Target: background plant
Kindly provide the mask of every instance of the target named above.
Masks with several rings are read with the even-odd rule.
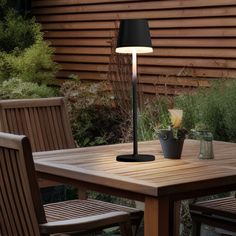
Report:
[[[236,95],[236,80],[225,82],[219,82],[213,85],[211,88],[203,90],[204,89],[199,89],[195,94],[191,95],[182,95],[175,98],[175,103],[177,107],[183,109],[184,113],[184,118],[183,120],[184,126],[190,130],[190,129],[194,128],[200,124],[203,124],[213,133],[214,139],[219,140],[236,142],[236,123],[234,122],[236,118],[236,107],[235,103]]]
[[[151,99],[145,99],[145,97],[143,97],[143,103],[139,112],[138,127],[138,136],[139,140],[145,141],[146,140],[152,140],[157,138],[157,127],[160,128],[160,124],[163,126],[167,127],[170,123],[168,108],[170,105],[170,100],[166,97],[157,96]]]
[[[78,79],[73,81],[69,81],[64,83],[61,88],[61,92],[67,101],[70,118],[72,126],[73,135],[79,146],[89,146],[105,144],[117,143],[122,142],[124,133],[124,129],[123,127],[126,122],[120,114],[121,112],[120,107],[114,104],[114,98],[112,94],[108,90],[106,83],[81,83]]]
[[[0,99],[13,99],[32,98],[51,97],[57,96],[56,95],[56,90],[46,86],[47,85],[39,85],[36,83],[29,82],[25,82],[20,79],[12,78],[14,79],[7,80],[0,84]]]
[[[53,60],[53,50],[43,39],[43,35],[41,31],[41,26],[34,21],[36,19],[21,15],[13,9],[8,7],[5,1],[1,1],[0,4],[1,13],[0,18],[0,82],[14,78],[20,79],[24,81],[32,82],[40,84],[46,84],[54,79],[58,68],[57,64]]]

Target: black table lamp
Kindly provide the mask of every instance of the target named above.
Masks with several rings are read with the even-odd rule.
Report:
[[[137,127],[137,106],[138,108],[137,99],[137,54],[142,53],[149,53],[153,52],[150,34],[147,20],[135,19],[130,19],[128,20],[123,20],[120,22],[120,26],[117,44],[116,51],[118,53],[128,54],[132,54],[132,95],[133,101],[132,99],[133,111],[133,154],[121,155],[117,156],[117,161],[130,162],[138,162],[151,161],[155,160],[155,156],[151,155],[142,154],[138,154],[138,150]]]

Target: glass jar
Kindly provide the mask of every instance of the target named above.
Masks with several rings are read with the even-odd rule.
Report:
[[[213,136],[211,132],[207,131],[198,131],[198,136],[200,140],[200,146],[199,159],[212,159],[214,158],[213,147]]]

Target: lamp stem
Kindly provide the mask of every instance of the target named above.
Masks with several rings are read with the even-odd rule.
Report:
[[[133,109],[133,154],[134,156],[138,154],[138,150],[137,129],[138,128],[137,123],[138,110],[137,95],[137,54],[135,50],[132,53],[132,85]]]

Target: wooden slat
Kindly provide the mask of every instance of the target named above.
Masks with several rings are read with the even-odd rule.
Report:
[[[158,66],[152,67],[148,66],[150,67],[145,66],[145,67],[140,66],[138,70],[140,74],[159,75],[163,74],[168,75],[182,75],[189,76],[193,75],[197,77],[204,77],[207,75],[210,77],[214,77],[218,78],[220,77],[235,78],[236,74],[236,70],[232,69],[218,69],[220,70],[212,69],[205,69],[191,68],[185,67],[187,68],[175,67],[163,67],[165,66],[159,67]],[[79,64],[61,63],[62,68],[63,70],[82,71],[91,71],[104,72],[108,72],[108,67],[107,65],[99,64]]]
[[[212,59],[204,58],[200,59],[194,58],[184,58],[172,57],[166,58],[144,57],[140,56],[138,59],[138,64],[141,65],[147,65],[166,66],[178,66],[182,67],[184,65],[187,67],[213,68],[232,68],[232,69],[236,68],[236,61],[233,59]],[[77,64],[90,62],[91,63],[97,63],[102,64],[100,63],[108,64],[109,62],[109,56],[103,55],[74,55],[60,54],[56,54],[54,57],[55,61],[59,62],[60,63],[79,63]]]
[[[87,13],[80,14],[52,15],[48,15],[45,19],[44,15],[37,14],[37,9],[35,12],[39,21],[44,22],[62,22],[72,21],[70,22],[77,21],[94,21],[109,20],[126,19],[139,18],[156,19],[156,18],[160,19],[183,18],[198,18],[205,17],[236,16],[236,8],[234,7],[228,8],[230,7],[216,7],[214,8],[206,8],[208,9],[201,8],[182,10],[183,9],[159,10],[149,10],[147,16],[147,11],[141,11],[140,9],[136,12],[133,11],[131,15],[129,12],[120,12],[118,18],[118,15],[113,13],[107,13],[99,14],[93,13],[85,14]]]
[[[185,76],[187,77],[178,76],[180,77],[174,76],[156,76],[158,75],[150,76],[145,76],[141,75],[139,78],[140,83],[156,85],[157,86],[161,85],[184,86],[200,87],[199,86],[205,87],[209,87],[210,85],[210,79],[213,80],[212,78],[207,78],[201,79],[203,78],[198,78],[192,79],[194,78]],[[99,73],[99,77],[96,72],[86,72],[66,71],[61,71],[58,75],[59,80],[58,78],[57,83],[61,84],[65,82],[69,80],[68,79],[69,75],[73,74],[78,76],[82,81],[99,81],[104,80],[108,77],[106,73],[103,73],[105,74]]]
[[[150,30],[152,38],[188,38],[218,38],[235,37],[236,35],[236,31],[235,27],[227,27],[229,28],[221,27],[217,27],[217,26],[213,28],[200,28],[167,29],[157,29],[159,30],[152,29]],[[72,29],[68,31],[67,30],[63,30],[57,31],[58,30],[49,31],[45,31],[44,33],[46,38],[92,38],[90,39],[99,38],[104,38],[110,41],[110,37],[114,37],[114,30],[78,30],[72,30]]]
[[[35,7],[40,6],[38,7],[47,6],[57,6],[70,4],[70,5],[87,4],[105,3],[109,3],[112,1],[110,0],[90,0],[89,2],[86,0],[68,0],[70,1],[64,0],[59,0],[56,2],[53,0],[49,0],[45,1],[37,0],[32,3],[33,7]],[[111,0],[114,2],[132,2],[138,1],[136,0]],[[140,1],[142,1],[143,0],[138,0]]]
[[[194,19],[190,19],[186,20],[186,19],[164,20],[149,20],[149,24],[150,28],[160,29],[177,28],[206,28],[218,26],[219,27],[233,27],[235,26],[234,17],[229,17],[225,18],[208,18]],[[60,24],[56,23],[46,23],[42,25],[43,30],[68,30],[95,29],[114,29],[115,27],[115,22],[111,21],[97,21],[95,25],[94,22],[73,22],[67,23],[69,22],[60,22]]]
[[[48,8],[41,8],[37,9],[37,13],[51,14],[60,13],[75,13],[79,12],[83,13],[90,12],[103,12],[126,11],[141,10],[159,9],[194,8],[214,6],[234,6],[235,4],[234,0],[223,0],[225,1],[219,0],[212,1],[210,0],[197,0],[199,1],[194,0],[184,1],[186,0],[179,1],[181,0],[175,1],[153,1],[143,2],[143,1],[136,3],[128,3],[126,4],[120,3],[92,5],[71,6],[67,6],[52,8],[54,7]]]
[[[178,39],[170,39],[166,38],[168,39],[153,39],[152,42],[153,47],[159,48],[162,47],[192,48],[236,48],[236,43],[234,39],[182,39],[184,38]],[[50,39],[50,42],[55,46],[96,46],[109,47],[111,43],[111,40],[103,39],[92,39],[88,41],[87,39]]]
[[[236,56],[236,49],[207,49],[201,48],[197,49],[192,48],[188,49],[182,48],[154,48],[154,53],[153,51],[152,56],[159,57],[187,57],[208,58],[235,58]],[[78,54],[85,55],[83,54],[96,55],[110,55],[111,51],[111,49],[109,48],[95,47],[57,47],[56,49],[56,53],[63,54]]]

